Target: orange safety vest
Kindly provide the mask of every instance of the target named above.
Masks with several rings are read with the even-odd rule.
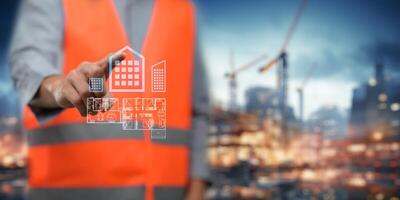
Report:
[[[115,93],[115,97],[165,97],[167,101],[167,140],[151,140],[148,132],[131,132],[122,130],[121,124],[87,124],[85,118],[80,116],[77,110],[73,108],[64,110],[53,119],[43,125],[39,125],[35,117],[28,107],[24,108],[23,121],[28,132],[29,144],[28,166],[29,181],[29,198],[34,200],[67,199],[103,200],[118,199],[182,199],[188,182],[189,160],[188,136],[191,128],[192,109],[191,96],[195,33],[195,15],[192,3],[186,0],[156,0],[141,53],[146,58],[146,92],[133,94]],[[111,53],[115,52],[129,44],[127,36],[113,4],[112,0],[63,0],[65,24],[64,64],[63,71],[65,75],[84,61],[96,61]],[[150,66],[162,60],[167,60],[166,90],[163,94],[151,94],[151,75]]]

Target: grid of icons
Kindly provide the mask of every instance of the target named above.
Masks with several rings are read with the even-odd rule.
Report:
[[[103,78],[89,78],[89,92],[103,92],[104,82]]]
[[[162,98],[159,94],[156,98],[96,98],[92,97],[87,99],[87,123],[121,123],[123,130],[151,130],[151,138],[160,139],[165,139],[167,126],[166,119],[166,98]],[[109,83],[108,88],[110,92],[122,92],[126,93],[135,92],[144,92],[151,88],[151,92],[166,92],[166,61],[164,60],[152,65],[150,69],[151,75],[150,85],[145,88],[145,77],[150,74],[145,74],[145,57],[130,47],[126,46],[111,56],[109,58]],[[89,78],[89,91],[105,91],[103,78]],[[126,54],[125,60],[112,60],[122,53]]]
[[[166,88],[166,65],[165,61],[162,61],[152,66],[152,92],[165,92]]]

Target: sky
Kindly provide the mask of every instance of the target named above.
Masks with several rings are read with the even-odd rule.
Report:
[[[9,68],[7,65],[6,56],[12,29],[14,20],[16,14],[18,0],[5,0],[1,2],[0,11],[0,117],[16,116],[19,112],[18,99],[14,91],[13,85],[11,81]]]
[[[287,50],[289,57],[289,102],[298,114],[298,97],[295,91],[302,83],[310,67],[315,66],[312,76],[304,87],[305,93],[305,117],[322,106],[337,106],[343,110],[348,110],[350,106],[352,89],[370,77],[373,73],[373,66],[377,59],[385,64],[387,75],[393,78],[399,78],[400,66],[400,1],[394,0],[371,1],[357,0],[309,0],[303,16]],[[288,28],[299,5],[299,0],[279,0],[274,1],[258,0],[247,1],[239,0],[194,0],[197,7],[199,37],[211,84],[211,92],[214,102],[225,104],[228,100],[228,83],[223,75],[230,69],[229,62],[229,53],[233,50],[236,67],[248,62],[262,54],[267,54],[268,58],[264,62],[276,55],[281,46]],[[10,35],[15,7],[17,1],[13,0],[2,1],[0,20],[0,116],[12,115],[16,113],[17,101],[6,64],[5,54]],[[238,91],[240,104],[244,105],[245,101],[244,94],[246,89],[253,86],[275,87],[276,77],[276,67],[263,74],[257,73],[258,65],[239,75],[238,80],[239,86]]]
[[[305,86],[305,117],[322,106],[337,106],[343,110],[348,110],[351,105],[352,89],[370,77],[373,73],[373,66],[376,60],[382,60],[387,68],[387,73],[398,77],[400,65],[400,1],[385,1],[340,0],[330,1],[310,0],[287,50],[289,57],[289,102],[298,114],[298,98],[296,90],[302,83],[310,67],[315,66],[311,77]],[[287,31],[301,1],[288,0],[276,1],[251,1],[231,0],[229,1],[197,1],[199,12],[200,33],[203,43],[203,49],[209,69],[212,85],[212,93],[215,101],[227,104],[229,95],[228,83],[223,77],[229,69],[229,52],[233,48],[236,67],[248,62],[265,52],[270,58],[277,55]],[[244,92],[248,87],[257,86],[276,87],[276,67],[263,74],[257,73],[258,65],[238,75],[238,86],[239,102],[242,106],[245,102]],[[268,57],[264,62],[268,62]]]

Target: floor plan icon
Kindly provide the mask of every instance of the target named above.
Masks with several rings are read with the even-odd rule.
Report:
[[[143,92],[145,89],[145,60],[144,56],[139,53],[128,46],[126,46],[116,53],[109,57],[110,78],[109,83],[109,88],[111,92]],[[115,65],[113,70],[112,67],[113,58],[117,56],[122,53],[125,53],[126,57],[124,61],[115,61],[114,65]]]
[[[95,112],[98,114],[94,115],[87,115],[87,123],[119,123],[121,120],[121,112],[119,106],[119,99],[115,98],[97,98],[91,97],[87,99],[87,112]]]
[[[122,102],[122,122],[124,130],[157,130],[157,129],[161,130],[166,129],[166,102],[165,98],[125,98]]]

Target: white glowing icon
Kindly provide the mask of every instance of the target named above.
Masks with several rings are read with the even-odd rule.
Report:
[[[126,46],[120,50],[116,53],[109,57],[109,68],[110,72],[109,85],[109,90],[112,92],[145,92],[145,57],[138,52],[134,50],[128,46]],[[126,57],[124,61],[115,61],[114,65],[114,69],[112,69],[113,65],[112,64],[113,58],[121,54],[121,53],[125,53]]]
[[[152,66],[152,92],[165,92],[166,90],[166,62],[165,60],[153,65]]]
[[[130,95],[125,98],[99,98],[91,97],[87,99],[87,123],[95,124],[98,123],[117,123],[121,124],[123,130],[132,131],[140,131],[147,130],[151,131],[151,139],[166,139],[166,133],[167,125],[166,112],[167,100],[158,94],[156,98],[141,98],[135,94],[135,98],[128,98]],[[145,57],[128,46],[126,46],[111,56],[109,58],[109,68],[110,72],[109,79],[109,91],[113,93],[124,92],[145,92]],[[166,92],[166,61],[163,60],[151,66],[149,73],[151,72],[151,92],[155,93]],[[104,79],[92,78],[89,81],[89,91],[99,91],[104,92]],[[124,60],[113,63],[113,59],[122,53],[126,55]]]

